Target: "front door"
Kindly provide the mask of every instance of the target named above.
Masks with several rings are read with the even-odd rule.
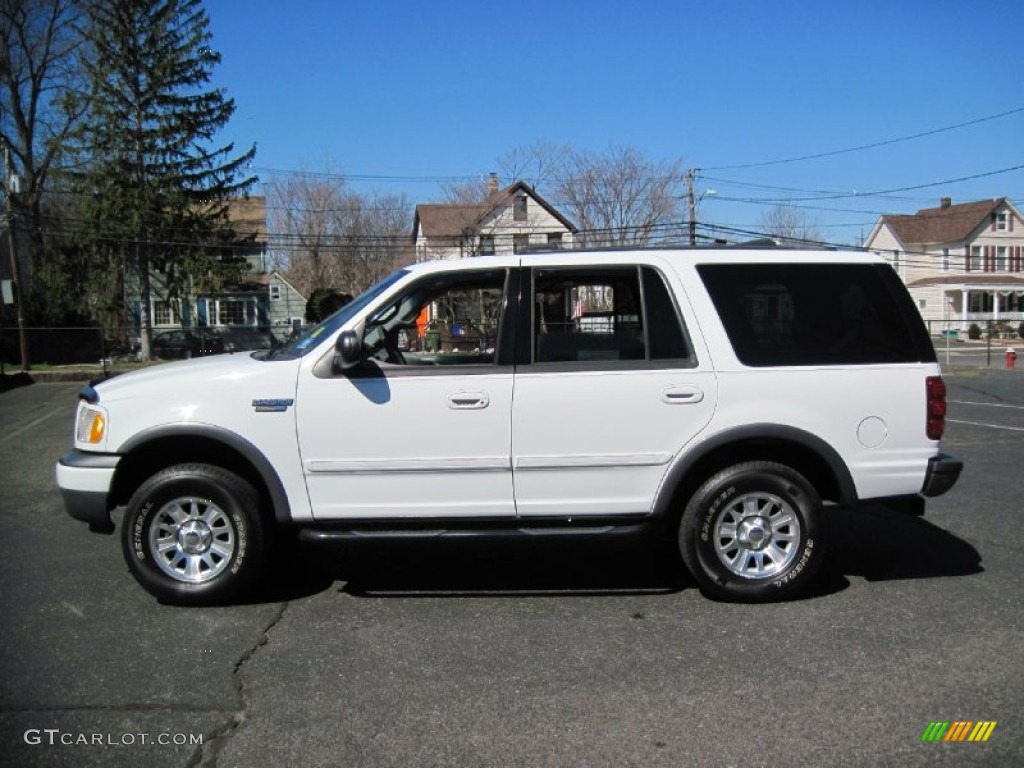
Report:
[[[315,519],[515,517],[510,456],[513,369],[500,350],[501,316],[508,270],[441,273],[425,277],[370,314],[363,340],[367,361],[343,374],[324,366],[302,374],[296,404],[301,457]]]

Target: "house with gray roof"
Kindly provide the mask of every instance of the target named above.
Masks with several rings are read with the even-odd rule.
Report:
[[[1024,320],[1024,265],[1021,258],[1024,245],[1024,219],[1014,204],[1006,197],[957,204],[947,197],[942,199],[939,207],[923,209],[912,215],[882,215],[865,241],[865,247],[886,257],[905,283],[932,332],[950,329],[966,330],[973,322],[983,326],[989,321],[1015,326]]]
[[[568,248],[573,246],[577,227],[525,182],[519,181],[501,190],[497,178],[493,173],[488,182],[488,193],[482,201],[472,204],[422,204],[416,206],[413,227],[413,240],[417,261],[460,258],[482,255],[518,253],[531,248]]]

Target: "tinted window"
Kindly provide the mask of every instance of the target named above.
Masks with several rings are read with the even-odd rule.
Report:
[[[642,271],[644,284],[644,296],[649,337],[650,359],[672,359],[689,357],[689,348],[677,310],[662,276],[652,267],[644,267]]]
[[[920,319],[894,271],[886,265],[862,264],[720,264],[697,266],[741,363],[755,366],[892,363],[934,361],[935,355]]]

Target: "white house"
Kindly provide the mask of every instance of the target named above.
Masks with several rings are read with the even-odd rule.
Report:
[[[479,255],[514,253],[533,247],[552,248],[568,248],[573,246],[577,228],[525,182],[519,181],[504,189],[499,189],[497,177],[492,174],[489,180],[487,197],[478,204],[422,204],[416,206],[413,227],[413,239],[417,261],[460,258]]]
[[[914,215],[882,215],[865,242],[865,247],[886,257],[906,284],[921,313],[933,332],[945,329],[965,329],[972,323],[985,324],[988,320],[1016,324],[1024,320],[1024,265],[1021,258],[1024,241],[1024,217],[1007,197],[954,205],[949,197],[942,199],[939,207],[920,210]]]

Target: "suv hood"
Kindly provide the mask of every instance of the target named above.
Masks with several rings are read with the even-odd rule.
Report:
[[[282,360],[270,362],[254,359],[250,353],[233,353],[160,364],[114,377],[94,385],[102,403],[131,398],[173,394],[200,389],[208,391],[227,386],[235,387],[271,375],[276,377],[297,365],[297,361]]]

